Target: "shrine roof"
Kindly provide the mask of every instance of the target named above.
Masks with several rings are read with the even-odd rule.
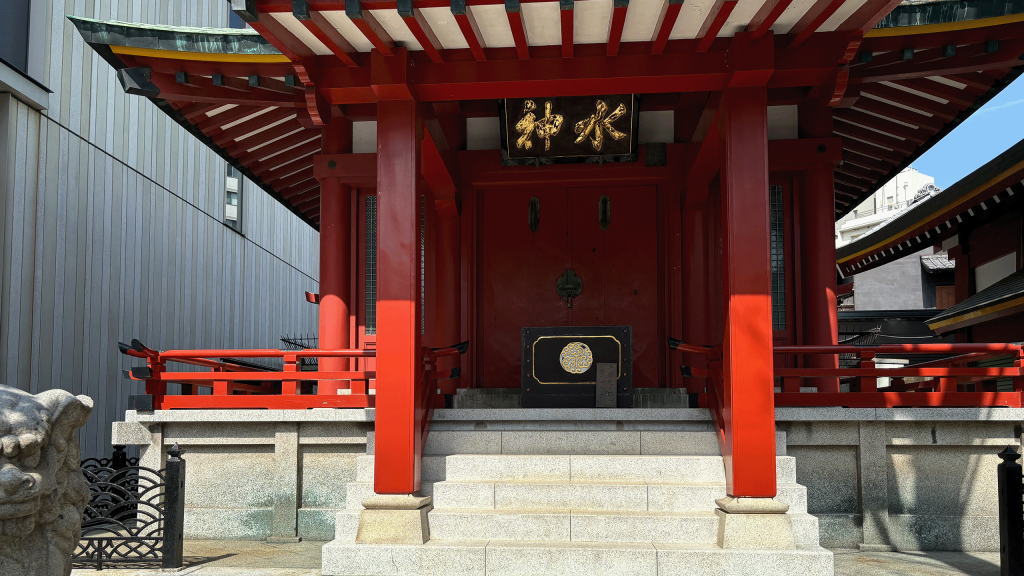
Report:
[[[1007,213],[1011,206],[1017,206],[1024,197],[1024,139],[948,188],[912,205],[897,216],[851,243],[836,249],[838,270],[847,276],[869,270],[906,256],[912,255],[929,246],[939,245],[958,234],[961,224],[975,228]]]
[[[408,48],[408,88],[421,103],[457,102],[466,116],[496,114],[497,106],[478,106],[504,97],[592,93],[599,84],[602,93],[639,93],[658,97],[641,100],[641,110],[666,109],[699,119],[705,100],[687,97],[724,89],[732,72],[729,51],[732,37],[745,30],[752,39],[770,33],[775,69],[768,83],[769,105],[792,105],[811,97],[834,99],[834,135],[843,138],[843,161],[835,172],[835,217],[841,217],[924,152],[1019,75],[1024,41],[1024,6],[1013,0],[994,0],[981,9],[952,9],[949,2],[914,3],[891,0],[756,0],[742,3],[735,0],[560,0],[443,0],[361,1],[252,0],[238,13],[254,30],[172,27],[70,18],[89,45],[115,68],[126,91],[145,96],[312,226],[318,226],[319,186],[311,173],[324,115],[342,115],[355,120],[375,120],[377,95],[371,80],[371,50],[390,55]]]
[[[925,321],[929,328],[940,334],[987,321],[1024,310],[1024,269],[1012,274]]]

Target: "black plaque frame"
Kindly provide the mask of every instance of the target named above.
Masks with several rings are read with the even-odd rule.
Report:
[[[603,326],[599,327],[527,327],[522,329],[522,408],[594,408],[596,404],[596,367],[597,363],[616,362],[619,368],[616,383],[616,403],[619,408],[632,408],[632,326]],[[590,347],[594,355],[593,363],[588,370],[577,376],[564,371],[559,363],[558,354],[564,346],[571,342],[582,342]]]
[[[501,142],[502,161],[504,166],[529,165],[542,165],[562,163],[593,163],[602,164],[606,162],[634,162],[638,160],[638,151],[640,98],[638,94],[615,96],[631,98],[632,102],[630,118],[629,152],[625,154],[605,154],[593,153],[591,149],[580,146],[580,153],[571,155],[557,155],[510,158],[508,150],[509,135],[508,130],[509,121],[507,115],[507,99],[499,99],[499,122]],[[573,132],[573,126],[576,121],[583,119],[586,115],[579,113],[565,118],[560,137],[577,137]],[[601,95],[591,97],[570,97],[547,98],[541,97],[531,98],[543,105],[543,100],[574,100],[586,98],[588,102],[602,98]]]

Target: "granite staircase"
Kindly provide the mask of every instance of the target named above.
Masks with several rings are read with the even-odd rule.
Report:
[[[360,456],[357,480],[348,485],[349,510],[338,514],[335,540],[323,547],[323,575],[443,574],[503,576],[608,575],[833,575],[832,554],[818,546],[818,520],[806,511],[806,489],[795,482],[795,459],[785,455],[784,434],[777,435],[778,500],[789,505],[788,517],[797,544],[794,550],[722,549],[715,500],[725,496],[724,464],[705,409],[625,410],[439,410],[423,456],[423,494],[433,497],[433,509],[428,513],[430,541],[423,545],[372,545],[355,543],[361,502],[372,495],[373,449],[371,438],[366,456]]]

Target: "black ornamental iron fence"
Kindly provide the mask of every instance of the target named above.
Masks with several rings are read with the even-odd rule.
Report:
[[[1000,539],[1000,554],[1001,576],[1024,576],[1024,476],[1022,476],[1022,465],[1016,461],[1022,457],[1009,446],[1007,448],[998,454],[1002,461],[997,466]]]
[[[183,539],[184,495],[186,463],[176,443],[169,451],[165,469],[157,470],[138,465],[137,459],[129,459],[122,447],[115,447],[113,458],[89,459],[82,462],[82,472],[90,486],[91,498],[82,516],[82,533],[73,557],[74,563],[94,565],[101,571],[105,564],[142,563],[160,563],[162,568],[181,568],[183,560]]]

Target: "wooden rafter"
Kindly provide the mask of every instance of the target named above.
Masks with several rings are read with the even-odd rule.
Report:
[[[788,33],[796,35],[790,45],[791,49],[801,46],[814,33],[843,5],[846,0],[817,0],[812,6],[791,29]]]
[[[296,109],[287,109],[279,108],[262,114],[233,126],[210,135],[215,144],[222,147],[226,144],[244,136],[248,135],[258,130],[266,128],[287,118],[295,117]]]
[[[560,28],[561,34],[562,58],[569,58],[573,57],[574,36],[574,0],[559,0]]]
[[[919,145],[923,144],[935,134],[931,131],[910,127],[860,111],[849,109],[835,110],[834,116],[843,120],[876,130],[911,141]]]
[[[609,39],[606,53],[609,56],[616,56],[618,52],[625,20],[628,10],[629,0],[614,0],[609,27]]]
[[[310,32],[345,64],[349,66],[358,66],[357,57],[357,51],[345,37],[319,12],[311,9],[308,0],[293,0],[293,16],[301,22]]]
[[[388,33],[372,14],[369,10],[362,10],[361,0],[346,0],[345,5],[345,11],[347,16],[373,46],[381,53],[391,57],[394,53],[395,43]]]
[[[278,125],[257,134],[245,137],[241,139],[236,139],[236,142],[229,145],[225,149],[229,154],[235,157],[262,144],[290,134],[302,128],[301,124],[297,122],[284,122]]]
[[[766,0],[765,2],[750,21],[746,29],[752,36],[755,40],[760,38],[769,31],[778,19],[794,0]]]
[[[306,129],[298,133],[292,134],[254,149],[250,147],[250,151],[238,156],[238,160],[245,165],[249,165],[279,153],[292,147],[307,143],[314,138],[320,139],[321,129]]]
[[[419,8],[415,7],[412,0],[398,0],[397,6],[399,15],[417,40],[431,61],[436,63],[445,62],[441,52],[443,48],[432,29]]]
[[[659,17],[654,28],[652,54],[662,54],[674,27],[684,0],[664,0]]]
[[[505,0],[505,9],[519,59],[530,59],[529,46],[529,38],[525,21],[522,16],[520,0]]]
[[[729,16],[738,3],[738,0],[716,0],[707,15],[696,37],[699,39],[696,51],[701,52],[707,51],[725,24]]]
[[[868,0],[859,8],[836,29],[839,31],[858,31],[865,33],[870,30],[887,15],[900,4],[902,0]]]
[[[486,56],[484,52],[484,41],[475,18],[469,10],[465,0],[451,0],[450,9],[474,57],[478,61],[482,61],[486,60]]]

